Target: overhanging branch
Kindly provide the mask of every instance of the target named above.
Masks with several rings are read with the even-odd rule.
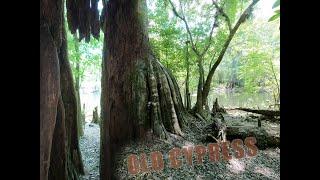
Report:
[[[224,12],[223,8],[221,8],[215,0],[212,0],[213,5],[215,6],[219,13],[220,14],[224,17],[227,23],[228,29],[229,29],[229,33],[231,33],[232,28],[231,24],[230,19],[226,13]]]
[[[259,0],[253,0],[251,3],[245,10],[241,15],[236,24],[231,30],[229,35],[221,50],[217,59],[213,66],[211,68],[209,72],[206,80],[204,86],[203,95],[201,95],[205,98],[207,97],[210,89],[210,85],[212,80],[212,78],[218,66],[222,60],[227,49],[232,39],[240,26],[247,18],[251,12],[253,7]]]
[[[186,27],[186,29],[190,39],[191,46],[193,50],[196,54],[196,55],[200,56],[200,54],[194,43],[191,31],[190,30],[189,26],[183,12],[182,11],[182,15],[179,14],[176,9],[174,5],[171,0],[169,0],[170,5],[171,4],[173,12],[175,15],[176,16],[183,21]],[[179,0],[180,4],[180,8],[183,8],[181,7],[181,3]]]

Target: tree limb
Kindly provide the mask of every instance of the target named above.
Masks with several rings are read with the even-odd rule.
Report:
[[[211,30],[209,34],[209,38],[208,42],[203,51],[201,54],[202,57],[208,50],[211,45],[212,41],[212,37],[213,31],[216,26],[216,19],[218,18],[215,18],[214,23],[212,25]]]
[[[173,11],[176,16],[183,21],[186,27],[186,29],[190,39],[191,46],[193,50],[196,54],[196,55],[200,56],[200,54],[194,43],[191,31],[190,30],[189,26],[183,12],[182,11],[182,15],[179,14],[176,9],[174,5],[171,0],[169,0],[170,5],[171,3],[172,9]],[[181,3],[179,0],[180,6],[181,8]]]
[[[207,98],[210,88],[210,83],[211,85],[212,78],[218,66],[222,60],[227,49],[232,39],[240,26],[247,18],[252,10],[253,6],[260,0],[253,0],[252,2],[246,9],[242,14],[235,25],[232,29],[226,41],[223,46],[222,50],[220,52],[218,57],[216,61],[212,67],[209,72],[206,80],[204,86],[203,94],[203,98]]]
[[[181,10],[181,14],[178,13],[176,8],[171,0],[169,0],[170,5],[171,3],[172,9],[173,11],[176,16],[184,22],[187,32],[190,38],[190,40],[192,47],[193,51],[195,52],[197,56],[201,56],[202,57],[208,50],[211,45],[212,41],[212,37],[214,28],[216,27],[216,19],[217,19],[216,17],[213,24],[212,24],[210,32],[208,37],[209,37],[208,43],[206,45],[202,52],[198,52],[200,51],[196,48],[196,44],[193,39],[192,34],[190,30],[189,26],[184,14],[182,6],[181,1],[179,1],[179,5]],[[214,15],[217,16],[217,15],[218,14]]]
[[[229,33],[231,33],[232,29],[232,28],[231,24],[230,19],[226,13],[224,12],[223,8],[221,8],[215,0],[212,0],[213,5],[215,6],[219,13],[220,14],[224,17],[227,23],[228,29],[229,29]]]

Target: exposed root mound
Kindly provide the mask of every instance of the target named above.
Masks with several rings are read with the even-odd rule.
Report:
[[[181,136],[185,136],[181,129],[186,125],[185,116],[187,113],[183,107],[180,91],[175,79],[170,72],[155,59],[154,56],[150,56],[148,60],[138,62],[135,69],[133,85],[134,85],[133,98],[134,107],[133,112],[135,112],[137,123],[133,124],[146,125],[145,127],[150,128],[155,136],[165,139],[169,139],[168,132]]]

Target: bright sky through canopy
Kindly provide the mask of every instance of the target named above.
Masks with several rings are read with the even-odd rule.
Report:
[[[257,18],[268,19],[273,15],[274,9],[273,11],[272,6],[275,1],[273,0],[260,0],[258,3],[256,8],[255,9],[255,15]],[[153,3],[148,3],[148,8],[152,10],[153,12],[155,9],[155,4]],[[103,7],[102,2],[102,0],[99,0],[98,4],[98,8],[101,13]],[[203,2],[209,3],[213,0],[203,0]],[[178,4],[178,0],[174,0],[172,1],[176,4]],[[199,6],[198,6],[199,8],[201,7]]]

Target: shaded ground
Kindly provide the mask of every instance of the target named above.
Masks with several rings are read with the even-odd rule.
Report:
[[[149,142],[132,143],[125,147],[117,157],[117,172],[119,179],[174,179],[231,179],[280,179],[280,148],[259,150],[257,156],[238,159],[234,158],[229,161],[220,160],[220,161],[212,164],[209,160],[208,155],[205,156],[203,165],[199,165],[195,164],[196,160],[193,154],[193,165],[189,166],[183,157],[179,159],[182,160],[182,166],[178,169],[174,169],[169,166],[168,155],[169,150],[175,147],[180,147],[200,145],[206,145],[210,142],[204,142],[203,139],[204,136],[203,131],[204,127],[211,123],[210,121],[204,122],[193,119],[189,129],[184,130],[186,136],[184,139],[180,139],[172,143],[157,139]],[[134,154],[139,155],[142,153],[146,153],[148,157],[148,163],[151,168],[150,153],[153,151],[160,151],[164,157],[164,171],[158,172],[140,173],[136,175],[132,175],[128,173],[127,164],[127,158],[129,154]],[[249,113],[237,111],[228,111],[228,113],[223,115],[228,125],[257,126],[257,120],[258,116]],[[262,128],[265,128],[267,132],[277,136],[280,132],[280,126],[279,124],[262,121]]]
[[[233,159],[229,161],[222,160],[215,163],[210,163],[206,155],[202,165],[193,164],[192,166],[188,166],[184,158],[181,158],[182,162],[182,166],[178,169],[169,168],[168,153],[173,147],[179,147],[199,145],[202,144],[207,146],[208,142],[203,142],[203,128],[212,122],[204,122],[193,119],[189,129],[185,130],[186,137],[183,139],[179,139],[174,142],[170,142],[157,139],[147,142],[130,143],[116,156],[117,164],[117,174],[120,179],[173,179],[228,179],[280,179],[280,148],[259,150],[257,156],[253,157],[247,157],[240,159]],[[80,147],[86,171],[86,176],[83,176],[82,179],[89,180],[99,180],[99,158],[100,134],[99,126],[95,124],[87,123],[84,131],[84,135],[80,140]],[[164,156],[165,166],[164,170],[160,172],[140,173],[134,176],[128,173],[127,162],[127,158],[129,154],[135,154],[146,153],[148,156],[148,164],[151,164],[149,156],[151,151],[160,151]],[[257,120],[258,116],[247,112],[233,110],[223,115],[228,125],[242,125],[257,126]],[[280,130],[280,124],[262,121],[262,128],[265,128],[268,133],[279,136]],[[193,157],[193,162],[196,162],[194,155]]]
[[[98,180],[99,178],[99,166],[100,146],[100,130],[99,125],[91,123],[86,123],[84,131],[84,136],[80,138],[79,144],[82,155],[83,162],[85,167],[85,171],[86,175],[80,178],[83,180]]]

